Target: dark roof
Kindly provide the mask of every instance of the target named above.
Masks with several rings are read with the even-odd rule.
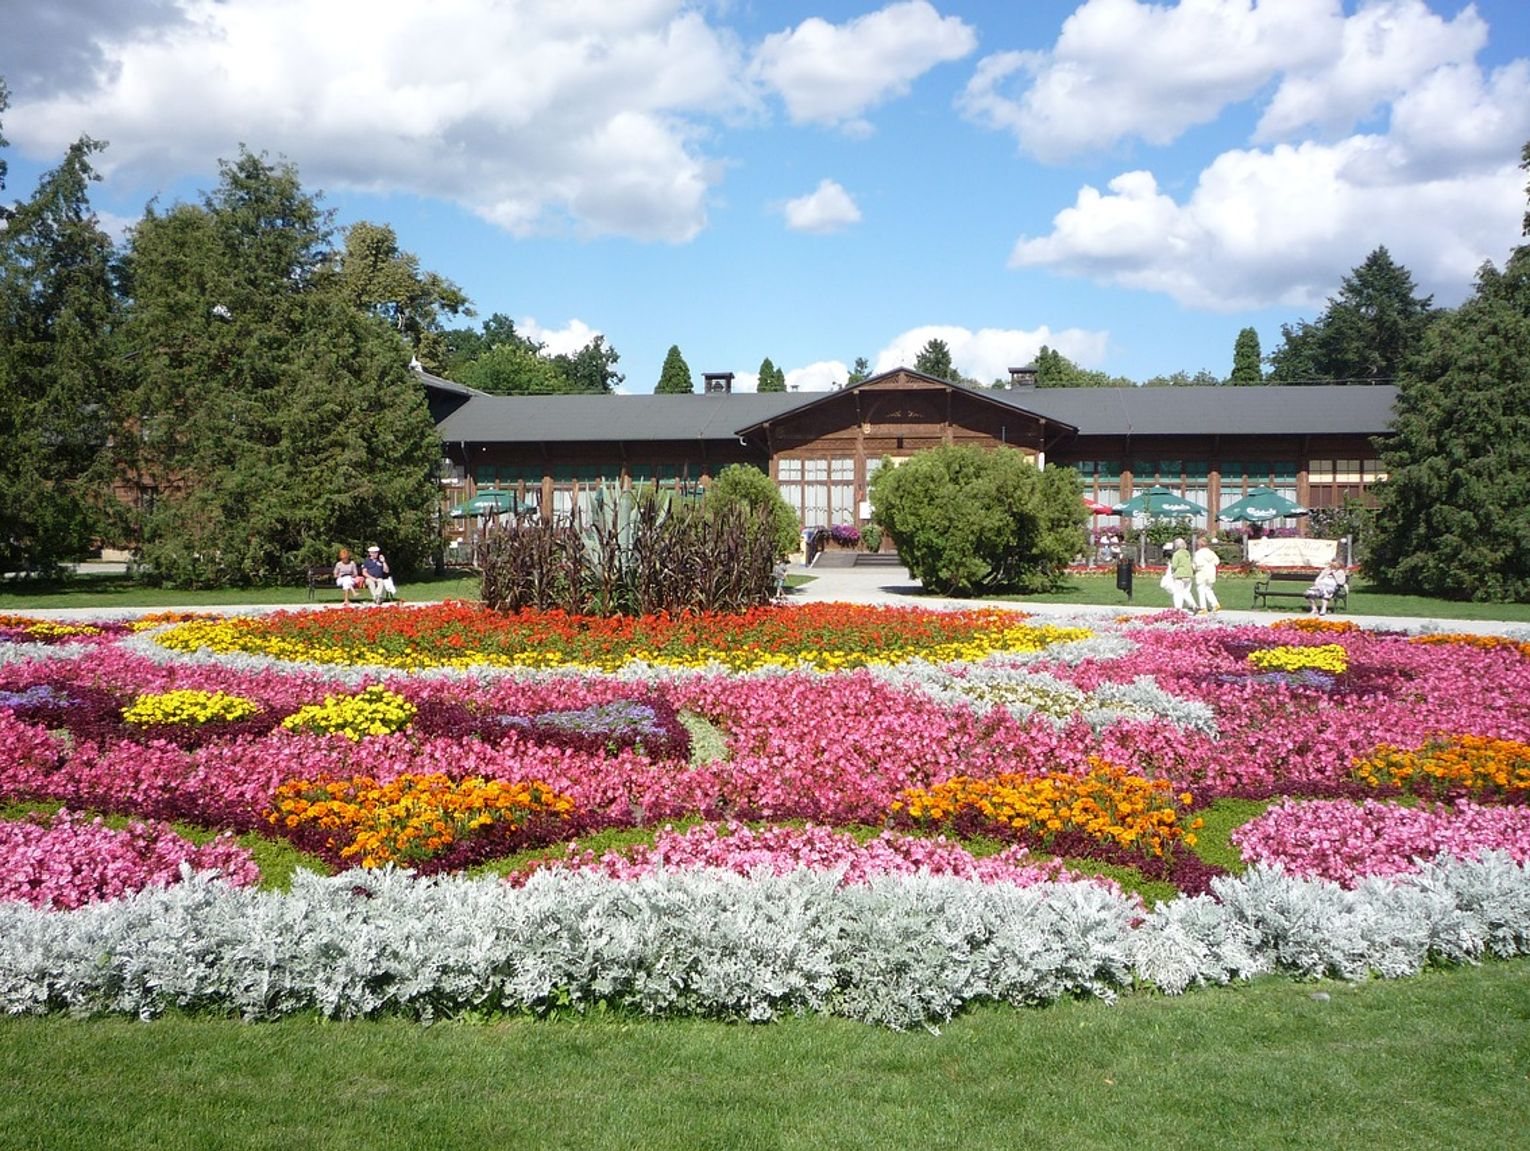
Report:
[[[1381,434],[1390,426],[1397,389],[1389,385],[1311,386],[1060,388],[993,389],[949,384],[957,390],[1076,428],[1082,436],[1206,435]],[[442,439],[449,442],[543,442],[728,440],[790,413],[829,403],[870,380],[838,391],[806,393],[724,393],[677,395],[611,395],[494,396],[427,376],[427,384],[459,389],[471,397],[437,425]]]
[[[1255,435],[1328,434],[1372,435],[1386,432],[1392,420],[1397,391],[1392,385],[1308,386],[1265,386],[999,389],[994,394],[1015,407],[1075,426],[1080,435],[1158,435],[1183,434]]]
[[[414,368],[425,388],[458,396],[477,396],[485,393],[462,384],[426,372],[418,368]]]
[[[814,393],[705,393],[680,395],[598,395],[498,396],[476,394],[437,426],[442,439],[447,442],[527,442],[723,440],[736,438],[739,430],[763,422],[818,397]]]

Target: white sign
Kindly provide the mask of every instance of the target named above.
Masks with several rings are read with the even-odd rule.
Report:
[[[1248,540],[1248,561],[1260,566],[1273,567],[1321,567],[1337,557],[1338,540],[1292,538],[1263,538]]]

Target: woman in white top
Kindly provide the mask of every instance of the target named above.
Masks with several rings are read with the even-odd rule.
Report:
[[[1214,589],[1219,561],[1218,554],[1209,546],[1205,537],[1201,537],[1197,540],[1198,546],[1192,557],[1195,587],[1199,606],[1199,614],[1206,614],[1210,611],[1221,611],[1221,606]]]

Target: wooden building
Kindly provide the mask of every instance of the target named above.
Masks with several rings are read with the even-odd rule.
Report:
[[[703,486],[727,463],[749,463],[769,472],[807,527],[867,520],[866,488],[878,467],[940,444],[1010,445],[1041,463],[1067,464],[1079,470],[1085,494],[1109,505],[1157,483],[1217,512],[1260,485],[1273,488],[1310,507],[1338,506],[1348,496],[1368,500],[1368,490],[1381,476],[1373,439],[1387,433],[1397,390],[1389,386],[1093,388],[1041,389],[1025,369],[1014,369],[1010,388],[969,388],[901,367],[833,392],[734,394],[725,372],[709,377],[709,391],[692,395],[506,397],[486,395],[434,377],[423,377],[450,467],[448,496],[459,500],[486,488],[511,489],[552,515],[570,510],[578,488],[602,482]]]

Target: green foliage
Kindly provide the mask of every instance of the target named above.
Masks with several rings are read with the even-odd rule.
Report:
[[[437,373],[445,368],[449,355],[440,320],[441,314],[471,314],[465,294],[455,284],[433,272],[421,272],[417,255],[400,250],[392,227],[361,221],[348,228],[339,262],[340,288],[354,307],[377,316],[398,332],[426,370]]]
[[[121,331],[132,383],[126,410],[143,415],[138,435],[119,442],[119,467],[132,479],[159,484],[157,497],[140,518],[142,556],[160,580],[184,587],[272,584],[303,565],[329,561],[339,544],[382,543],[396,571],[405,574],[437,547],[435,467],[441,450],[420,388],[407,366],[408,347],[372,308],[358,308],[355,284],[337,272],[328,218],[302,189],[295,169],[246,153],[223,165],[220,185],[198,205],[179,205],[162,216],[151,210],[133,231],[126,267],[131,305]]]
[[[90,158],[104,146],[84,137],[69,148],[61,165],[43,175],[33,196],[0,216],[0,570],[54,571],[58,562],[83,556],[106,523],[110,470],[106,449],[113,434],[114,399],[118,384],[111,341],[119,309],[112,272],[113,249],[88,203],[88,185],[97,178]],[[0,87],[0,110],[6,94]]]
[[[577,393],[611,394],[626,377],[614,368],[620,357],[616,350],[605,343],[604,335],[597,334],[585,345],[572,355],[561,353],[552,357],[553,364],[570,384],[570,391]]]
[[[1413,369],[1401,378],[1393,436],[1379,443],[1388,479],[1377,487],[1379,506],[1361,561],[1367,575],[1393,590],[1484,601],[1530,601],[1530,244],[1515,249],[1502,273],[1487,264],[1480,273],[1474,295],[1432,328]]]
[[[1039,351],[1035,360],[1038,387],[1117,387],[1132,386],[1132,381],[1122,377],[1111,377],[1107,373],[1080,368],[1060,352],[1043,345]]]
[[[743,464],[731,464],[721,469],[707,490],[705,504],[710,514],[721,514],[731,508],[741,508],[750,517],[767,512],[771,523],[778,557],[797,550],[800,542],[800,525],[797,514],[786,502],[769,476],[757,468]]]
[[[869,522],[861,528],[861,541],[864,548],[867,552],[877,552],[880,548],[882,540],[882,528],[874,522]]]
[[[1308,534],[1317,538],[1329,539],[1350,538],[1358,548],[1361,541],[1367,538],[1375,522],[1375,510],[1351,496],[1347,496],[1339,507],[1313,508],[1307,520]]]
[[[1166,376],[1157,376],[1144,380],[1142,387],[1175,387],[1194,386],[1199,387],[1220,386],[1224,381],[1206,369],[1201,369],[1192,375],[1182,370],[1176,371]]]
[[[573,614],[639,615],[658,612],[738,611],[771,601],[775,592],[776,535],[767,511],[750,512],[742,504],[716,510],[651,490],[618,490],[602,485],[586,494],[567,523],[545,522],[533,516],[522,517],[487,536],[481,598],[493,610],[515,611],[523,608],[560,609]]]
[[[1232,385],[1244,386],[1262,384],[1264,379],[1260,341],[1257,330],[1252,327],[1244,327],[1239,333],[1235,341],[1232,372],[1227,382]]]
[[[496,395],[537,395],[568,394],[576,390],[552,360],[518,342],[497,344],[460,372],[461,382],[471,387]]]
[[[784,393],[786,389],[785,373],[774,365],[770,358],[766,357],[760,364],[757,390],[762,393]]]
[[[954,367],[950,350],[945,342],[937,338],[931,338],[915,357],[914,370],[937,379],[960,382],[961,377]]]
[[[848,375],[847,385],[853,385],[861,382],[870,377],[871,373],[869,362],[863,357],[857,357]]]
[[[662,368],[660,378],[655,389],[655,394],[689,394],[694,392],[694,384],[690,369],[683,358],[677,345],[672,345],[667,354]]]
[[[1051,466],[1039,472],[1025,455],[1010,447],[989,451],[965,446],[938,448],[916,454],[900,467],[882,466],[872,481],[871,495],[877,522],[891,534],[903,562],[930,590],[959,595],[1010,589],[1022,591],[1044,590],[1055,586],[1067,564],[1086,546],[1085,515],[1076,473],[1072,468]]]
[[[1299,321],[1296,326],[1282,325],[1282,343],[1270,355],[1271,369],[1267,381],[1272,384],[1302,384],[1388,382],[1398,377],[1421,346],[1425,334],[1438,315],[1432,308],[1432,297],[1416,297],[1414,280],[1406,268],[1394,262],[1384,245],[1371,252],[1364,262],[1343,279],[1338,295],[1329,299],[1325,311],[1316,322]]]

